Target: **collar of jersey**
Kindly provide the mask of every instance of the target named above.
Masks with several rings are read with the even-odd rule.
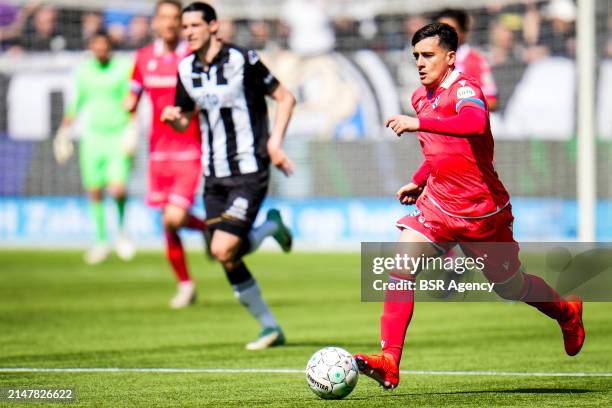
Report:
[[[427,92],[427,97],[430,99],[441,90],[446,89],[448,89],[458,78],[461,72],[456,69],[453,69],[453,70],[445,80],[432,92],[431,93],[428,89]]]
[[[229,53],[230,46],[227,44],[223,44],[220,50],[215,56],[209,65],[209,67],[214,65],[226,55]],[[194,58],[192,64],[193,72],[203,72],[204,65],[199,59],[196,53],[194,53]]]

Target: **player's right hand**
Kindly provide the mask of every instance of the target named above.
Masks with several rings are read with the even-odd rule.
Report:
[[[173,122],[179,120],[182,116],[182,111],[180,107],[176,106],[166,106],[163,110],[161,114],[160,119],[162,122]]]
[[[406,205],[410,205],[415,203],[422,192],[423,191],[423,187],[411,182],[411,183],[403,186],[397,191],[396,195],[401,204]]]
[[[74,148],[73,143],[70,137],[70,133],[69,128],[65,126],[61,126],[58,130],[54,138],[53,143],[53,150],[55,158],[58,164],[62,165],[66,163],[70,158],[74,152]]]

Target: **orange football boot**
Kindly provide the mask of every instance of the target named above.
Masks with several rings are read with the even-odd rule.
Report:
[[[366,355],[364,354],[357,354],[354,356],[358,366],[360,373],[364,374],[378,382],[384,389],[389,390],[396,388],[399,382],[399,369],[392,355],[387,353]]]

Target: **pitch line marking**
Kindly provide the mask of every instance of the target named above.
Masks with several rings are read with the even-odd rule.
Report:
[[[228,368],[111,368],[44,368],[12,367],[10,368],[0,368],[0,373],[127,373],[131,372],[146,373],[219,373],[223,374],[238,373],[289,374],[302,374],[306,371],[298,369],[282,368],[277,369],[271,368],[238,368],[234,369]],[[402,370],[400,374],[407,375],[418,375],[463,376],[506,376],[529,377],[612,377],[612,372],[516,372],[494,371],[434,371]]]

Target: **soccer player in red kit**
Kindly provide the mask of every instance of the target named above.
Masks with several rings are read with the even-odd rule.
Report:
[[[525,273],[518,257],[519,247],[513,237],[512,228],[513,217],[508,194],[493,167],[493,140],[490,128],[488,105],[480,88],[474,80],[454,69],[458,35],[453,28],[443,22],[426,25],[414,34],[412,44],[422,86],[413,93],[412,102],[418,118],[400,115],[391,116],[386,123],[398,136],[406,132],[416,132],[425,157],[425,165],[430,171],[418,170],[417,174],[430,174],[425,182],[417,179],[399,189],[397,196],[402,204],[416,203],[418,211],[399,220],[396,225],[401,231],[399,242],[411,243],[409,251],[414,256],[436,257],[444,253],[458,242],[466,255],[476,257],[492,252],[494,256],[485,257],[483,272],[487,279],[495,284],[494,289],[501,298],[523,301],[559,322],[563,336],[565,349],[568,355],[576,355],[583,345],[585,334],[582,322],[582,301],[576,297],[564,299],[541,278]],[[399,382],[399,366],[407,327],[411,319],[414,305],[414,291],[387,291],[381,321],[381,354],[355,354],[360,371],[376,380],[386,389],[395,388]],[[414,271],[395,271],[390,274],[390,281],[414,280]]]
[[[135,61],[131,83],[131,93],[126,103],[128,110],[134,113],[143,91],[149,94],[153,107],[149,154],[149,185],[147,195],[147,204],[162,209],[162,217],[167,246],[167,256],[178,281],[178,289],[170,304],[172,308],[181,308],[192,304],[195,300],[196,294],[194,282],[189,275],[182,243],[178,231],[181,227],[205,232],[206,223],[189,212],[202,175],[201,158],[201,137],[197,118],[193,119],[185,133],[177,132],[169,125],[159,119],[163,108],[174,103],[178,69],[178,63],[191,52],[185,43],[180,41],[181,19],[181,2],[172,0],[161,0],[156,3],[155,14],[152,24],[158,38],[150,45],[138,50]]]

